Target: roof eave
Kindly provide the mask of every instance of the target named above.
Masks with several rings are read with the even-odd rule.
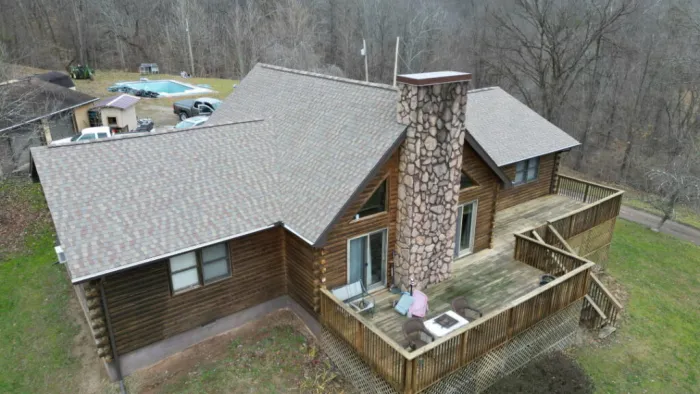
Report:
[[[512,187],[512,182],[505,173],[494,161],[486,152],[471,134],[467,130],[465,133],[465,140],[475,151],[479,156],[498,177],[501,181],[504,189],[508,189]]]
[[[582,144],[577,142],[577,143],[565,148],[562,148],[545,152],[534,156],[531,156],[513,161],[506,162],[498,164],[501,168],[502,167],[514,164],[519,162],[522,161],[530,159],[530,158],[539,157],[555,153],[566,152],[570,151],[572,149],[581,145]]]

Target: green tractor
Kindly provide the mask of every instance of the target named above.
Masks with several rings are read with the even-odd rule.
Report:
[[[87,65],[82,65],[78,64],[77,66],[69,66],[69,73],[72,79],[87,79],[94,80],[94,71]]]

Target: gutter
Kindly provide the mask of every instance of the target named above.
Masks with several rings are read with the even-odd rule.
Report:
[[[103,276],[99,282],[101,300],[103,309],[105,316],[105,320],[106,326],[110,340],[110,344],[112,351],[113,362],[114,362],[118,380],[121,394],[127,394],[126,388],[124,384],[118,352],[117,353],[116,343],[111,323],[111,321],[104,289],[104,278]]]

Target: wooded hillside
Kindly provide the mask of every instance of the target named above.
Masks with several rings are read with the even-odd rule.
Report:
[[[136,69],[141,62],[157,62],[163,72],[191,71],[186,28],[189,24],[195,76],[242,78],[257,61],[364,80],[364,60],[360,53],[363,38],[367,42],[369,81],[392,83],[396,37],[400,35],[399,73],[450,69],[473,72],[473,88],[499,85],[584,143],[569,156],[565,164],[603,180],[627,183],[649,190],[648,175],[652,168],[697,175],[700,171],[698,105],[700,98],[700,3],[689,0],[385,0],[199,0],[0,0],[0,40],[6,60],[34,67],[64,69],[68,64],[87,63],[95,69]]]

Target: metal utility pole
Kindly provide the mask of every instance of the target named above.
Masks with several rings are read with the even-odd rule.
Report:
[[[194,76],[195,73],[193,55],[191,41],[190,32],[189,27],[188,16],[185,17],[186,26],[187,40],[189,52],[190,67],[191,71],[191,76]]]
[[[397,37],[396,41],[395,58],[394,72],[393,81],[393,85],[395,88],[396,84],[396,81],[398,64],[399,46],[400,37]]]
[[[367,55],[366,42],[364,38],[363,41],[363,47],[361,51],[361,53],[364,57],[365,73],[365,79],[367,83],[368,81],[368,64]]]

